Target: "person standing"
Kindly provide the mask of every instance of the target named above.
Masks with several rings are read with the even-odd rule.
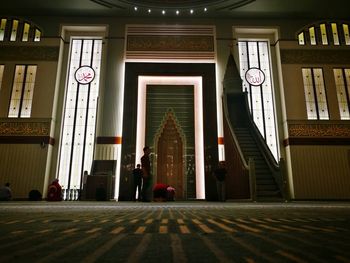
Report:
[[[10,188],[10,184],[8,183],[7,183],[2,187],[0,187],[0,201],[8,201],[12,199],[12,192]]]
[[[151,181],[151,171],[149,155],[150,155],[150,148],[147,146],[146,145],[143,149],[144,154],[141,158],[142,176],[142,184],[141,197],[143,202],[149,202],[150,200],[148,196],[148,191]]]
[[[137,201],[141,201],[141,195],[142,177],[142,172],[141,165],[139,164],[137,164],[137,167],[133,170],[132,175],[133,173],[133,193],[132,200],[134,201],[139,200]],[[136,190],[138,193],[138,198],[136,198]]]
[[[218,196],[218,200],[223,202],[226,201],[225,180],[227,172],[227,171],[225,167],[225,163],[224,161],[220,161],[217,169],[215,169],[214,174],[214,175],[216,179],[217,192]]]

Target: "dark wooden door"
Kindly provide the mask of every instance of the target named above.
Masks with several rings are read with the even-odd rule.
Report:
[[[184,199],[184,183],[183,150],[183,142],[181,137],[178,131],[176,123],[171,114],[169,114],[167,119],[164,125],[157,144],[157,183],[162,183],[170,185],[174,187],[176,192],[176,199]]]

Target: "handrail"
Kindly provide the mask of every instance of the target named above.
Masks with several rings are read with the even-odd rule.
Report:
[[[264,158],[272,173],[273,177],[275,180],[283,196],[287,195],[286,194],[285,191],[285,186],[284,185],[285,183],[281,173],[282,173],[281,168],[279,164],[275,159],[272,153],[261,134],[251,116],[248,104],[248,94],[247,92],[243,92],[245,103],[246,110],[249,114],[248,122],[251,128],[253,136],[255,139],[259,148],[260,148],[262,154]]]
[[[243,174],[247,175],[248,173],[249,187],[249,191],[250,199],[253,201],[257,200],[256,199],[256,186],[255,167],[253,158],[249,159],[249,163],[248,164],[243,154],[239,145],[238,140],[234,132],[231,122],[229,118],[229,114],[227,102],[227,97],[225,92],[222,99],[223,103],[221,104],[223,105],[224,129],[225,127],[225,123],[228,130],[232,140],[234,149],[237,152],[233,156],[240,164],[241,169],[237,170],[243,172]],[[224,148],[227,149],[227,147]]]
[[[227,105],[227,98],[225,92],[224,95],[223,102],[224,118],[226,119],[231,135],[233,139],[238,152],[241,160],[244,167],[244,168],[249,169],[249,166],[245,159],[245,158],[239,146],[239,144],[237,138],[235,134],[232,126],[231,123],[228,118],[229,115]]]

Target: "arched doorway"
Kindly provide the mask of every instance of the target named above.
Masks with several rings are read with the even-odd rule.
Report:
[[[176,199],[184,199],[185,195],[184,190],[184,163],[183,159],[184,145],[184,140],[181,134],[180,128],[177,124],[173,114],[170,110],[166,116],[157,139],[156,138],[157,152],[157,182],[162,183],[173,186],[176,190]]]

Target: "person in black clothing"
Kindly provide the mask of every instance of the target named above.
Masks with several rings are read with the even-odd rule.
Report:
[[[150,161],[149,157],[150,153],[150,149],[147,145],[143,148],[144,154],[141,158],[142,174],[142,179],[143,183],[142,184],[141,197],[143,202],[149,202],[150,200],[150,198],[148,196],[148,191],[151,181],[152,178],[151,173]]]
[[[141,200],[141,194],[142,176],[142,170],[140,167],[142,166],[139,164],[137,164],[137,167],[133,170],[132,175],[133,173],[133,193],[132,200],[135,201],[136,201],[136,199],[139,201]],[[138,198],[136,198],[136,193],[137,190],[138,192]]]
[[[225,162],[220,160],[218,168],[214,170],[214,175],[216,179],[217,191],[218,196],[218,200],[223,202],[226,201],[225,180],[227,172],[226,168],[225,167]]]

